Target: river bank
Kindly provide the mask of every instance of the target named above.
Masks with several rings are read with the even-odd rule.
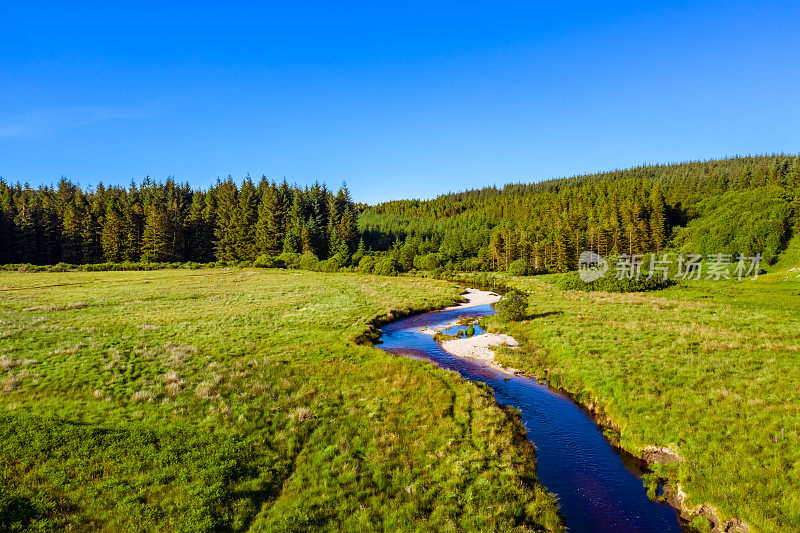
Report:
[[[533,319],[504,325],[505,331],[521,342],[522,349],[497,351],[496,363],[524,370],[520,374],[536,377],[586,409],[616,447],[654,471],[648,478],[665,482],[663,497],[679,510],[687,522],[697,521],[703,531],[747,531],[748,523],[760,530],[759,523],[779,522],[792,524],[794,505],[779,506],[785,498],[779,488],[789,481],[760,480],[758,485],[746,487],[734,479],[739,464],[752,465],[741,446],[709,453],[708,445],[722,442],[717,431],[732,435],[732,426],[748,437],[736,442],[754,442],[766,434],[772,450],[780,448],[780,461],[788,463],[794,434],[784,422],[763,407],[773,401],[762,386],[754,389],[747,381],[739,382],[735,361],[743,365],[765,365],[764,372],[777,372],[777,354],[796,352],[796,343],[786,331],[772,331],[772,325],[785,322],[783,293],[792,289],[763,284],[734,286],[715,284],[712,291],[704,291],[704,285],[677,288],[661,293],[628,294],[564,292],[537,278],[503,278],[499,280],[529,294],[539,314]],[[758,519],[745,516],[750,494],[760,496],[761,506],[778,505],[769,515],[757,513]],[[768,324],[746,322],[736,305],[771,316]],[[746,425],[757,416],[764,426],[757,436]],[[772,307],[764,307],[762,291],[773,291]],[[744,417],[739,411],[762,407],[760,412]],[[776,464],[775,455],[761,458],[761,464]],[[729,299],[717,302],[721,291]],[[715,408],[697,410],[698,404]],[[720,459],[726,460],[726,468],[720,468]],[[769,344],[762,341],[769,330]],[[698,439],[698,427],[706,437]],[[724,485],[712,480],[726,478]],[[784,472],[779,465],[770,471]]]
[[[554,392],[565,396],[582,408],[602,430],[606,438],[618,453],[623,454],[629,464],[636,464],[641,473],[647,473],[655,465],[679,462],[683,459],[667,447],[650,445],[640,449],[630,450],[623,446],[619,438],[621,426],[612,419],[597,403],[581,401],[580,395],[560,387],[552,386]],[[529,374],[523,371],[498,363],[495,359],[494,348],[505,346],[515,349],[520,345],[511,335],[485,332],[474,336],[445,339],[439,339],[442,349],[454,356],[478,361],[502,373],[537,380],[548,377],[548,371],[543,368],[543,376]],[[673,480],[666,478],[662,480],[664,484],[663,500],[677,510],[684,527],[688,527],[691,521],[702,518],[708,521],[711,531],[729,532],[749,530],[743,522],[736,518],[720,519],[718,512],[714,507],[707,504],[691,505],[681,487]],[[446,310],[464,310],[475,306],[495,304],[501,297],[495,293],[468,288],[462,296],[467,300],[461,304],[446,308]],[[463,324],[456,320],[434,327],[424,327],[419,329],[420,333],[440,338],[442,333]]]
[[[486,383],[493,390],[496,402],[518,409],[528,437],[535,445],[538,475],[548,490],[558,495],[567,526],[574,530],[661,531],[681,531],[675,509],[649,499],[637,474],[609,443],[590,415],[577,404],[521,372],[501,365],[495,361],[491,348],[505,344],[514,338],[484,333],[465,338],[461,337],[475,319],[495,313],[490,304],[499,300],[499,296],[487,291],[470,290],[464,294],[465,304],[400,320],[384,327],[381,348],[392,353],[420,359],[426,359],[443,368],[457,371],[466,379]],[[488,350],[492,355],[471,353],[472,357],[465,357],[451,345],[447,349],[435,341],[443,338],[445,343],[457,341],[471,350]],[[503,352],[510,354],[517,350]]]
[[[512,348],[519,348],[519,344],[511,335],[496,333],[485,332],[474,335],[444,340],[440,343],[443,349],[454,356],[472,359],[483,363],[498,371],[513,375],[519,374],[518,370],[500,365],[495,361],[494,348],[505,346]],[[500,300],[501,296],[493,292],[471,288],[467,288],[462,296],[466,301],[462,303],[445,308],[444,311],[463,310],[486,305],[492,305]],[[435,337],[449,329],[459,326],[459,321],[453,321],[446,324],[434,327],[424,327],[419,329],[420,333]]]

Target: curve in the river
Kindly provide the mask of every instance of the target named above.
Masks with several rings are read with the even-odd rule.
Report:
[[[456,371],[468,380],[484,382],[492,388],[498,403],[518,408],[528,437],[536,446],[538,478],[547,489],[558,496],[559,504],[569,530],[577,532],[611,531],[618,532],[681,532],[677,511],[670,506],[649,500],[639,476],[623,462],[622,458],[605,439],[594,421],[575,403],[531,379],[504,374],[480,362],[453,356],[445,351],[431,336],[418,332],[420,328],[448,324],[462,317],[481,317],[496,313],[490,305],[449,309],[406,318],[383,327],[380,348],[392,353],[430,361],[443,368]]]

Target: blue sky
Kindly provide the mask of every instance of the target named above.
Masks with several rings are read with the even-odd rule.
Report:
[[[225,175],[282,178],[304,185],[317,179],[335,187],[346,179],[356,200],[369,202],[434,195],[456,190],[662,162],[714,158],[737,154],[799,152],[800,136],[800,3],[795,2],[521,3],[242,3],[238,2],[122,3],[8,2],[0,3],[0,176],[7,180],[49,185],[64,175],[83,186],[171,176],[203,188]]]

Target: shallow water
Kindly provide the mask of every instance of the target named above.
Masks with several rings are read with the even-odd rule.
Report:
[[[498,403],[518,408],[528,437],[536,446],[537,470],[539,479],[548,490],[557,495],[568,530],[577,532],[607,531],[624,532],[682,532],[676,510],[667,505],[649,500],[642,483],[632,465],[627,465],[606,440],[593,420],[575,403],[531,379],[507,375],[476,361],[456,357],[446,352],[428,335],[418,332],[418,328],[445,325],[465,316],[480,317],[496,313],[490,305],[439,311],[403,319],[383,327],[380,348],[392,353],[430,361],[441,367],[459,372],[465,379],[484,382],[492,388]],[[452,335],[466,327],[450,327],[445,332]]]

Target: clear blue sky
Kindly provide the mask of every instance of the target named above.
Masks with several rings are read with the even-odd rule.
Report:
[[[0,10],[0,176],[11,182],[54,183],[63,175],[85,186],[171,176],[203,188],[225,175],[282,178],[303,185],[318,179],[335,187],[346,179],[356,200],[371,202],[410,197],[429,197],[449,191],[660,162],[723,157],[734,154],[797,152],[800,148],[800,2],[678,2],[462,3],[341,3],[140,2],[56,3],[3,1]]]

